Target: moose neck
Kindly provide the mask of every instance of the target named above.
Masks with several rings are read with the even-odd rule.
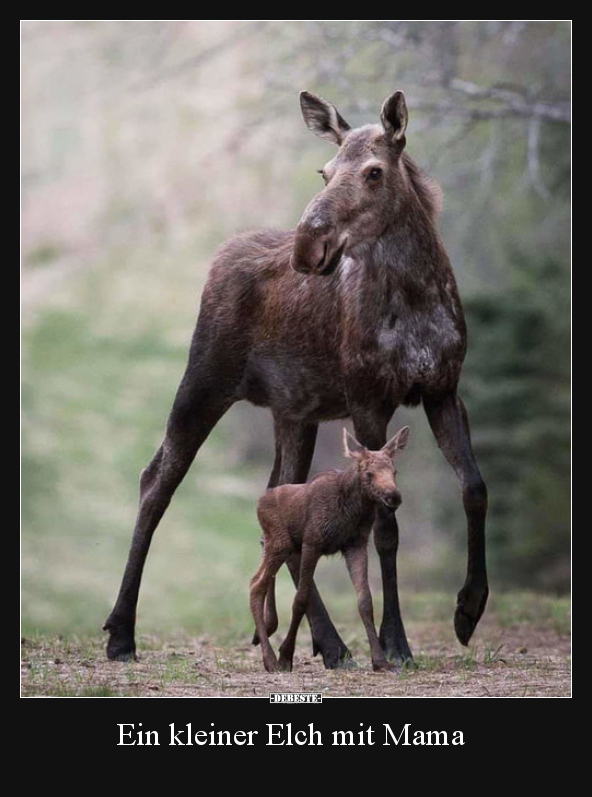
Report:
[[[386,311],[394,298],[410,307],[433,296],[435,286],[446,281],[450,272],[450,266],[434,222],[430,215],[414,195],[402,199],[384,233],[370,242],[365,242],[352,249],[348,259],[345,263],[344,276],[345,280],[354,275],[363,283],[363,293],[367,302],[371,302],[375,312]]]
[[[466,332],[460,299],[450,263],[441,243],[433,216],[412,192],[400,201],[382,235],[351,250],[341,266],[340,290],[343,319],[343,363],[350,382],[365,391],[364,384],[380,382],[394,403],[416,403],[419,389],[441,389],[442,384],[456,383],[466,347]]]

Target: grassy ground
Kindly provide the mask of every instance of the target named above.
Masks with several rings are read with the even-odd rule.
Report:
[[[138,663],[109,663],[104,656],[104,640],[99,635],[63,638],[41,634],[23,639],[22,696],[75,697],[267,697],[269,692],[321,691],[325,697],[569,697],[571,693],[569,602],[520,592],[494,597],[470,647],[463,648],[455,641],[449,615],[450,597],[426,593],[405,598],[404,612],[417,666],[395,674],[378,674],[371,671],[365,638],[350,601],[336,607],[340,630],[349,645],[358,666],[350,670],[328,671],[312,656],[306,628],[302,629],[292,674],[267,674],[263,669],[258,648],[249,645],[251,626],[247,624],[242,633],[221,637],[180,633],[167,636],[140,634]],[[285,613],[274,646],[288,623]]]

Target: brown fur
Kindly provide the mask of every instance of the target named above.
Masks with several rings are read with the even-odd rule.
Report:
[[[321,556],[342,552],[357,593],[359,610],[370,644],[373,670],[395,669],[386,659],[375,630],[371,594],[368,582],[367,546],[377,504],[384,505],[393,511],[400,505],[401,497],[395,480],[394,453],[407,445],[408,427],[404,427],[379,451],[369,451],[345,433],[344,441],[346,455],[356,459],[356,467],[346,471],[327,471],[316,476],[310,483],[301,485],[288,484],[267,490],[258,503],[258,518],[263,531],[263,560],[250,585],[250,603],[256,626],[255,644],[260,641],[264,666],[269,671],[280,669],[291,670],[297,632],[309,600],[316,563]],[[278,627],[274,590],[276,572],[290,557],[299,573],[290,629],[281,647],[279,662],[269,643],[269,637]]]
[[[351,417],[358,440],[374,451],[385,445],[388,425],[398,406],[423,404],[438,444],[461,481],[468,534],[467,578],[459,594],[454,624],[459,640],[466,645],[483,611],[488,595],[484,535],[487,493],[472,452],[466,412],[457,390],[466,348],[466,327],[455,279],[436,226],[439,192],[405,152],[407,111],[402,92],[396,92],[382,105],[381,124],[352,129],[330,103],[304,91],[300,97],[305,122],[315,133],[340,147],[323,169],[326,186],[309,202],[295,231],[264,230],[237,235],[221,247],[214,260],[203,295],[186,368],[169,417],[163,442],[141,477],[140,504],[126,568],[117,601],[104,626],[110,633],[107,651],[109,658],[123,659],[135,657],[135,616],[142,572],[154,532],[175,491],[213,427],[236,401],[245,400],[272,411],[276,448],[269,486],[307,481],[319,422]],[[398,530],[395,515],[376,509],[374,540],[380,558],[385,598],[380,638],[387,655],[400,663],[412,658],[399,610],[396,565]],[[339,666],[348,653],[313,586],[307,611],[315,652],[321,652],[327,667]],[[299,571],[287,561],[295,581]]]

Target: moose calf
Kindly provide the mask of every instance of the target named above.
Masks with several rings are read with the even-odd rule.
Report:
[[[375,629],[372,600],[368,581],[367,546],[377,505],[382,505],[393,511],[401,504],[401,496],[396,484],[394,462],[395,453],[407,446],[409,428],[404,426],[380,451],[369,451],[344,429],[344,443],[345,455],[355,460],[356,465],[347,471],[325,471],[306,484],[287,484],[267,490],[258,503],[258,518],[263,531],[263,556],[261,564],[250,583],[250,603],[256,626],[254,643],[260,642],[264,665],[267,671],[291,670],[297,632],[311,593],[315,568],[320,557],[340,552],[344,555],[349,573],[357,594],[359,611],[369,640],[372,663],[374,671],[397,669],[395,665],[387,661]],[[278,623],[275,601],[275,576],[282,564],[293,556],[299,575],[289,631],[279,650],[279,662],[270,644],[269,637],[277,629]]]

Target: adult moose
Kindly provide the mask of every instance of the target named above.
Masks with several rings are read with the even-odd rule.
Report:
[[[460,480],[468,532],[468,563],[465,583],[458,594],[454,622],[457,639],[466,646],[483,612],[488,593],[485,557],[486,490],[472,451],[466,411],[456,391],[467,344],[465,322],[454,276],[436,227],[439,191],[404,151],[408,113],[403,93],[397,90],[382,105],[381,123],[352,129],[333,105],[306,91],[299,95],[304,121],[314,133],[340,147],[335,157],[321,170],[326,186],[308,205],[295,231],[258,231],[237,235],[219,249],[204,290],[186,370],[176,395],[161,447],[141,476],[140,505],[128,559],[117,601],[104,627],[110,634],[106,653],[111,660],[135,657],[135,614],[143,568],[153,534],[174,493],[213,427],[234,403],[243,399],[272,410],[277,451],[268,486],[305,482],[311,464],[319,422],[351,417],[358,441],[373,451],[386,445],[388,424],[398,406],[423,404],[436,440]],[[384,606],[379,638],[387,657],[398,664],[412,659],[399,609],[396,563],[398,528],[394,511],[385,507],[377,509],[373,532],[382,572]],[[315,587],[307,607],[315,654],[321,652],[326,667],[335,668],[349,657]],[[297,566],[287,561],[293,579],[298,580]]]

